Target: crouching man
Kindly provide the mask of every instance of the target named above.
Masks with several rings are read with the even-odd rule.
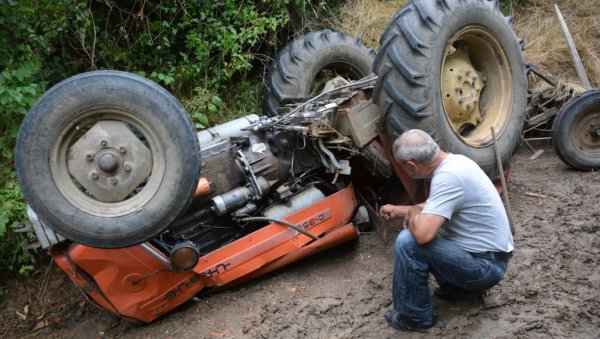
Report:
[[[385,318],[390,326],[400,330],[424,331],[436,324],[428,287],[429,272],[433,275],[440,287],[433,294],[442,299],[463,298],[469,295],[480,294],[498,283],[504,276],[513,247],[513,242],[506,213],[500,197],[493,184],[477,164],[465,156],[452,154],[441,151],[435,141],[426,133],[420,130],[409,130],[401,135],[392,146],[396,160],[407,174],[414,178],[431,178],[430,196],[425,203],[413,206],[383,205],[379,212],[386,220],[404,216],[404,230],[400,232],[394,246],[393,294],[393,310],[386,311]]]

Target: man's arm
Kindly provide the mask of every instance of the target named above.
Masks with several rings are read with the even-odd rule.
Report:
[[[404,222],[406,227],[409,229],[418,244],[423,245],[429,243],[437,234],[439,230],[446,221],[444,217],[435,214],[425,213],[421,213],[423,206],[422,204],[410,207]]]
[[[389,204],[383,205],[380,209],[379,214],[386,220],[388,220],[400,217],[406,217],[410,208],[416,206],[424,207],[423,203],[416,205],[393,205]]]

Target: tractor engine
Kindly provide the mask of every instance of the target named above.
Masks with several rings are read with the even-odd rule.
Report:
[[[201,149],[201,168],[200,183],[194,199],[187,212],[151,243],[170,257],[173,264],[178,269],[185,270],[193,267],[200,257],[272,222],[279,222],[287,216],[311,205],[336,192],[350,181],[351,168],[350,159],[359,159],[370,168],[369,173],[389,177],[391,173],[391,166],[388,160],[381,156],[383,150],[371,141],[376,137],[375,125],[380,113],[364,91],[346,91],[333,98],[329,96],[321,101],[316,100],[292,105],[287,111],[273,117],[261,117],[249,115],[197,133]],[[346,82],[341,85],[351,86]]]
[[[201,256],[267,224],[267,220],[277,220],[314,203],[322,199],[336,190],[335,186],[312,173],[320,173],[323,165],[311,145],[304,139],[293,133],[273,130],[253,132],[248,127],[260,120],[257,115],[249,115],[198,133],[201,149],[201,178],[196,197],[187,212],[163,234],[151,242],[170,256],[175,266],[180,269],[187,269]],[[244,220],[251,216],[265,217],[264,222],[251,224]]]

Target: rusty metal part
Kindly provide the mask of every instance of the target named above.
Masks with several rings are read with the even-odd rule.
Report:
[[[538,77],[553,87],[536,87],[533,91],[526,113],[527,114],[526,127],[523,132],[523,137],[526,145],[534,154],[536,151],[529,143],[529,141],[544,140],[550,140],[549,136],[552,132],[554,119],[558,116],[561,107],[562,107],[575,96],[575,90],[567,85],[556,80],[553,76],[538,65],[530,64],[528,67],[530,73]]]
[[[366,206],[369,218],[376,232],[384,243],[388,244],[394,239],[396,234],[402,229],[403,219],[399,218],[391,219],[386,221],[362,195],[358,192],[358,197],[362,205]]]
[[[357,147],[361,148],[377,137],[376,125],[381,115],[380,108],[370,100],[363,100],[347,109],[338,109],[335,119],[334,128],[342,134],[351,137]]]
[[[392,174],[393,170],[391,161],[389,159],[386,154],[386,151],[383,147],[379,140],[374,140],[367,145],[367,146],[363,148],[361,155],[369,161],[369,166],[373,169],[373,173],[377,172],[385,178],[389,178]]]
[[[455,133],[460,136],[463,141],[473,147],[485,147],[493,142],[488,130],[493,127],[501,134],[510,119],[513,96],[511,84],[512,80],[512,75],[506,55],[501,45],[492,34],[482,28],[474,26],[466,26],[450,39],[451,43],[447,46],[442,66],[442,73],[440,77],[440,84],[443,107],[447,118]]]
[[[67,160],[67,167],[69,172],[77,181],[84,188],[96,199],[103,202],[118,202],[123,200],[150,175],[152,167],[152,155],[150,151],[128,127],[123,122],[115,121],[101,121],[96,124],[76,141],[69,149],[69,156]]]

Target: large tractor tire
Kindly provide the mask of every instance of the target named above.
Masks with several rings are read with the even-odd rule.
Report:
[[[554,147],[561,160],[572,167],[583,171],[600,170],[600,90],[593,90],[585,93],[579,97],[571,99],[562,109],[558,117],[554,120],[553,131],[553,139]]]
[[[43,223],[70,240],[94,247],[111,248],[131,246],[150,239],[165,229],[188,206],[196,187],[200,169],[199,146],[196,132],[187,114],[179,102],[163,88],[151,81],[129,73],[113,71],[97,71],[74,76],[54,86],[32,108],[23,122],[18,137],[16,149],[16,169],[22,190],[27,201]]]
[[[393,139],[407,129],[417,128],[425,131],[435,139],[443,150],[465,155],[477,162],[490,178],[495,178],[498,173],[495,157],[491,127],[495,129],[498,144],[504,166],[508,168],[515,148],[519,145],[527,101],[527,82],[525,66],[521,56],[522,42],[515,35],[511,27],[511,19],[503,16],[498,7],[498,1],[484,0],[447,0],[443,1],[413,0],[398,11],[381,36],[381,49],[377,55],[373,69],[379,75],[374,91],[374,102],[380,106],[382,113],[381,125],[384,132]]]
[[[372,73],[372,66],[375,55],[372,49],[365,48],[361,41],[344,33],[327,30],[322,30],[309,33],[292,41],[281,50],[269,68],[265,82],[262,105],[263,115],[274,116],[278,114],[277,109],[287,101],[300,100],[319,94],[328,80],[341,76],[348,80],[357,80]]]

